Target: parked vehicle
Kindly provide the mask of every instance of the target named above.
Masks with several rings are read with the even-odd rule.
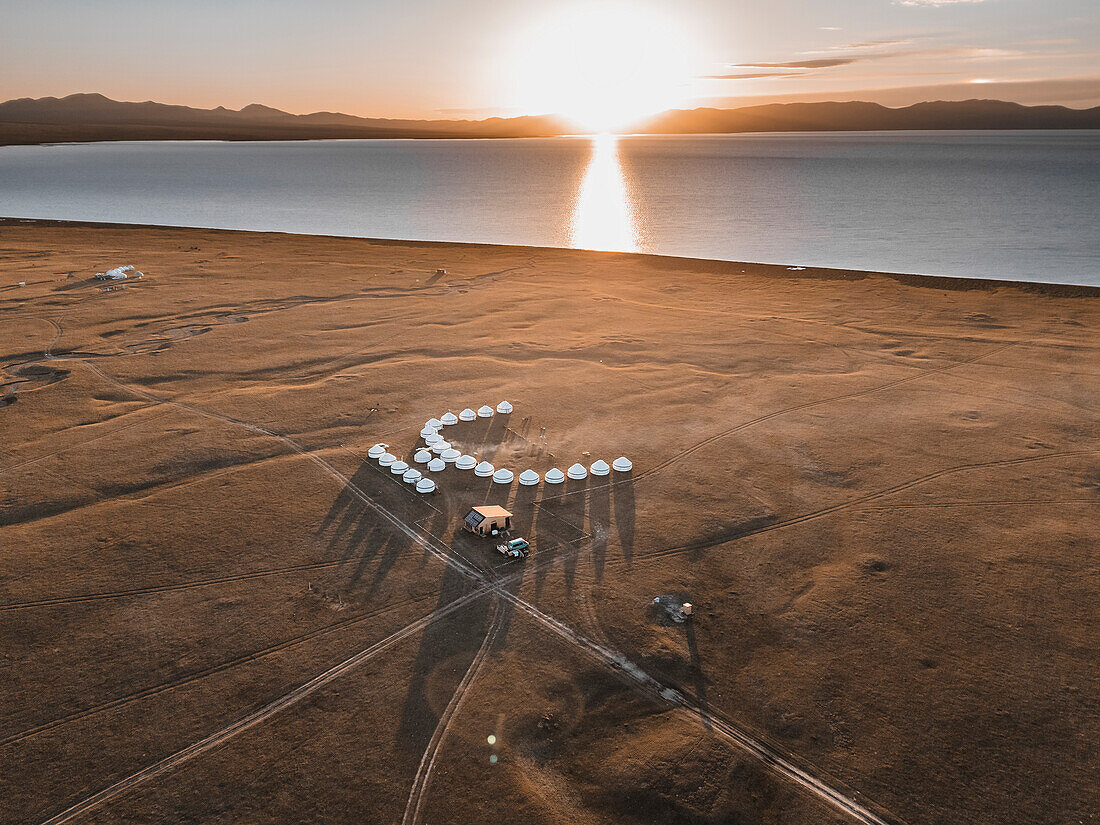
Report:
[[[497,545],[497,550],[506,557],[515,559],[528,556],[529,552],[530,544],[526,539],[520,538],[510,540],[503,544]]]

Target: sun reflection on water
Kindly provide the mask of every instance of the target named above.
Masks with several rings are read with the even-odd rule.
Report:
[[[576,248],[610,251],[634,252],[639,250],[637,234],[632,207],[627,191],[618,152],[618,135],[602,134],[593,137],[592,153],[576,198],[571,237],[572,246]]]

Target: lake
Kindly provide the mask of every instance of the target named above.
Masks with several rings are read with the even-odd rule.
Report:
[[[786,264],[1100,285],[1100,133],[1079,131],[994,132],[779,133],[743,135],[587,137],[480,141],[390,140],[287,142],[134,142],[0,148],[0,216],[194,226],[388,238],[592,248]]]

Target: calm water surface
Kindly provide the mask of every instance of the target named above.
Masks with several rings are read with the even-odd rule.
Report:
[[[0,148],[0,214],[8,216],[198,226],[389,238],[583,247],[798,265],[1100,284],[1100,132],[894,132],[530,139],[487,141],[337,141],[256,143],[180,142],[116,143]]]

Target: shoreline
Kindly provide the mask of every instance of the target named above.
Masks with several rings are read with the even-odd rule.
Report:
[[[1081,298],[1100,297],[1100,286],[1051,282],[910,273],[811,266],[794,263],[780,264],[668,255],[656,253],[605,251],[574,248],[467,242],[415,240],[261,230],[228,229],[213,227],[64,220],[0,216],[0,226],[26,226],[126,230],[228,233],[237,236],[274,236],[306,239],[310,238],[367,243],[373,246],[401,246],[429,249],[447,248],[571,253],[605,256],[624,256],[680,269],[697,267],[699,274],[724,275],[742,274],[738,267],[751,266],[757,275],[795,279],[856,281],[876,277],[892,280],[904,285],[951,291],[990,290],[1006,288],[1053,297]],[[1,290],[15,285],[2,285]],[[792,266],[803,268],[791,271]]]

